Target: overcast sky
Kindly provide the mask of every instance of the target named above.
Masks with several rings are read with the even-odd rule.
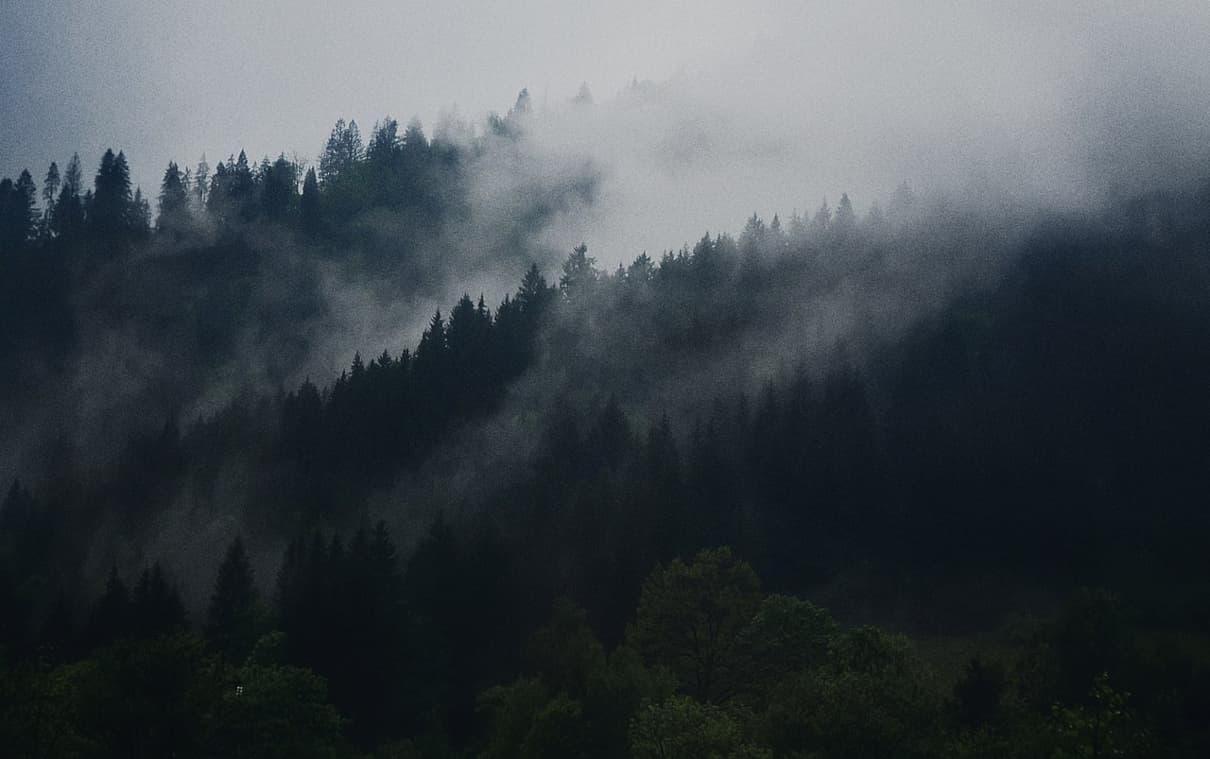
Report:
[[[76,149],[90,170],[106,146],[124,147],[142,184],[155,181],[169,158],[193,164],[204,150],[212,162],[244,146],[253,157],[284,150],[314,157],[337,117],[357,118],[366,132],[375,119],[389,113],[402,121],[417,114],[429,125],[440,110],[456,104],[467,117],[508,108],[520,87],[529,86],[536,100],[570,97],[584,80],[602,95],[618,92],[633,77],[664,80],[695,60],[709,59],[713,51],[750,43],[768,21],[761,4],[708,0],[572,2],[565,0],[378,2],[294,0],[0,0],[0,116],[0,174],[11,174],[28,164],[39,180],[50,160],[64,161]]]
[[[985,182],[1050,201],[1092,199],[1113,184],[1200,170],[1210,145],[1210,1],[909,3],[686,0],[372,2],[295,0],[0,0],[0,176],[29,167],[39,184],[51,159],[63,164],[77,149],[90,176],[106,146],[126,149],[137,182],[153,197],[168,159],[192,166],[204,151],[212,164],[243,147],[253,159],[283,151],[314,159],[337,117],[356,118],[367,135],[374,120],[388,113],[403,121],[417,114],[430,129],[439,111],[455,105],[470,119],[508,109],[520,88],[528,85],[539,109],[558,110],[587,80],[599,105],[591,125],[552,117],[541,138],[561,155],[586,154],[606,170],[605,213],[649,215],[611,237],[629,254],[681,243],[707,226],[735,229],[747,213],[811,208],[847,189],[861,207],[906,179],[919,185]],[[659,102],[616,104],[616,95],[634,78],[663,84]],[[656,222],[667,228],[667,238],[650,239]],[[592,238],[591,228],[568,232]]]

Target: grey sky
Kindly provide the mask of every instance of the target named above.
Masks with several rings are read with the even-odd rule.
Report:
[[[1210,3],[1202,0],[1127,3],[1065,2],[912,3],[677,0],[458,2],[368,2],[128,0],[0,0],[0,176],[29,166],[39,183],[48,163],[79,151],[89,175],[107,145],[126,149],[137,180],[152,196],[169,158],[191,166],[204,151],[213,163],[244,147],[253,159],[283,151],[314,158],[337,117],[356,117],[366,134],[376,117],[419,115],[430,130],[439,111],[456,104],[466,118],[506,109],[523,85],[551,112],[534,136],[535,169],[588,157],[608,177],[598,207],[553,227],[551,244],[562,248],[586,238],[608,262],[693,239],[706,229],[737,228],[746,214],[809,209],[847,189],[862,209],[902,181],[1065,203],[1089,203],[1121,184],[1165,181],[1181,173],[1205,174],[1210,152]],[[599,103],[590,116],[566,112],[565,103],[583,80],[589,82]],[[616,98],[634,76],[658,84],[644,99]]]
[[[717,0],[570,2],[550,0],[431,2],[317,2],[313,0],[207,0],[0,0],[0,46],[4,75],[0,89],[0,174],[11,174],[27,164],[40,180],[50,159],[62,162],[76,149],[89,169],[106,146],[125,147],[141,184],[154,183],[170,158],[192,165],[204,150],[212,161],[244,146],[253,157],[284,150],[314,156],[337,117],[356,117],[365,129],[387,112],[403,121],[415,114],[430,125],[440,109],[456,104],[467,117],[508,108],[520,87],[529,86],[536,99],[571,96],[583,80],[603,94],[615,92],[633,77],[663,79],[685,62],[726,45],[749,43],[765,19],[749,7]]]

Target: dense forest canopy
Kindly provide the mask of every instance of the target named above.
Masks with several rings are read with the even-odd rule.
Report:
[[[886,203],[857,207],[847,194],[788,216],[752,214],[740,229],[606,267],[584,241],[553,251],[547,226],[598,198],[603,169],[571,158],[553,172],[509,172],[535,159],[525,138],[541,118],[524,89],[508,113],[427,133],[419,121],[337,122],[313,166],[285,155],[166,164],[158,192],[133,187],[127,154],[106,150],[94,174],[81,156],[0,181],[0,348],[0,737],[20,756],[1202,756],[1209,749],[1210,627],[1204,483],[1210,424],[1210,181],[1119,193],[1100,206],[1058,209],[894,188]],[[482,213],[483,171],[511,176],[492,191],[510,200],[497,215]]]

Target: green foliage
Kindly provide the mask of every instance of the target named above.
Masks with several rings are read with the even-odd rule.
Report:
[[[1113,689],[1108,673],[1102,673],[1095,678],[1089,693],[1088,703],[1068,707],[1057,705],[1053,707],[1050,727],[1054,744],[1050,756],[1054,759],[1107,759],[1111,757],[1142,757],[1151,755],[1146,746],[1146,733],[1129,707],[1130,693]]]
[[[236,670],[224,689],[220,703],[216,705],[215,724],[211,727],[210,748],[220,756],[251,759],[330,759],[353,756],[342,734],[344,720],[327,699],[327,689],[325,681],[308,670],[290,666],[251,663]]]
[[[745,644],[752,650],[759,673],[768,678],[806,670],[821,664],[827,659],[830,648],[840,634],[840,627],[827,611],[803,599],[772,593],[763,600],[745,635]]]
[[[748,564],[734,557],[728,547],[701,551],[688,566],[679,559],[657,568],[644,583],[634,624],[627,631],[627,639],[649,664],[666,667],[674,673],[687,693],[703,701],[724,701],[741,691],[751,675],[749,653],[742,645],[742,636],[760,607],[762,598],[757,576]]]
[[[828,757],[902,757],[927,756],[935,751],[941,735],[942,702],[929,669],[918,657],[906,638],[872,627],[859,627],[835,638],[826,663],[780,684],[769,701],[771,705],[762,720],[762,732],[777,752],[818,751]]]
[[[204,742],[207,727],[206,721],[218,697],[217,663],[200,638],[188,633],[165,637],[124,641],[99,651],[93,658],[67,667],[67,677],[72,684],[70,696],[80,738],[91,745],[88,755],[98,757],[169,756],[194,754]]]
[[[588,625],[586,612],[565,599],[560,599],[556,603],[549,623],[534,634],[531,644],[531,657],[535,670],[549,688],[581,697],[587,692],[590,678],[604,668],[605,656],[603,648]]]
[[[740,726],[719,707],[698,702],[687,696],[674,696],[662,702],[648,705],[640,710],[631,726],[630,733],[631,755],[639,759],[755,759],[772,756],[767,750],[758,748],[745,740]]]
[[[220,566],[208,609],[205,629],[207,636],[221,653],[231,662],[240,662],[248,655],[261,632],[263,613],[259,605],[253,579],[252,569],[241,539],[237,536],[230,545]]]
[[[71,759],[93,755],[98,749],[97,743],[81,733],[79,687],[75,678],[81,667],[62,667],[49,671],[40,671],[28,665],[14,668],[0,667],[0,742],[8,755],[19,757],[44,757],[48,759]]]
[[[579,705],[565,695],[552,695],[546,685],[535,679],[523,679],[506,686],[496,686],[482,693],[479,698],[479,709],[489,722],[489,738],[480,755],[488,759],[508,759],[512,757],[539,756],[531,752],[555,749],[556,753],[539,755],[544,756],[561,756],[557,751],[560,741],[563,747],[584,746],[584,729]],[[555,743],[551,734],[552,727],[560,727],[567,732]]]
[[[985,660],[976,655],[969,660],[964,670],[962,677],[954,686],[954,696],[960,721],[969,726],[976,727],[992,722],[1000,708],[1007,686],[1007,678],[1004,668],[997,662]]]
[[[607,655],[604,665],[591,674],[584,699],[584,708],[590,722],[592,741],[600,757],[624,756],[628,738],[629,723],[642,704],[663,702],[675,692],[676,684],[674,676],[666,670],[645,667],[635,651],[625,646],[620,646]]]

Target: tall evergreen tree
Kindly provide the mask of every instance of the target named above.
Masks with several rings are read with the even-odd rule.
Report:
[[[854,233],[856,229],[856,216],[851,202],[846,192],[842,194],[832,224],[833,231],[837,239],[841,241],[848,240]]]
[[[51,219],[52,232],[57,238],[72,239],[80,234],[85,224],[85,209],[81,194],[83,190],[82,184],[83,180],[81,166],[78,154],[73,154],[63,175],[62,185]]]
[[[23,170],[16,182],[6,178],[0,182],[0,249],[15,249],[24,245],[31,239],[36,228],[37,215],[35,210],[36,188],[31,176],[27,170]]]
[[[138,635],[147,637],[170,633],[185,626],[185,612],[177,589],[168,582],[160,564],[156,562],[150,567],[145,567],[141,573],[131,598],[131,619],[133,631]]]
[[[127,210],[126,231],[133,236],[140,238],[145,237],[151,231],[152,215],[150,203],[143,195],[140,188],[136,187],[135,193]]]
[[[92,646],[105,645],[128,635],[131,629],[131,607],[129,591],[119,576],[116,565],[112,565],[104,592],[92,610],[88,627],[88,643]]]
[[[52,218],[61,183],[60,172],[56,162],[51,162],[45,177],[42,191],[43,203],[43,229],[49,234]]]
[[[199,161],[193,174],[194,192],[198,205],[202,207],[206,205],[207,198],[210,188],[210,167],[203,152]]]
[[[188,196],[179,167],[175,162],[170,162],[163,177],[159,199],[159,216],[156,224],[160,230],[177,228],[185,221],[188,210]]]
[[[418,118],[412,118],[407,125],[403,138],[403,144],[407,153],[414,155],[422,152],[428,148],[429,144],[424,132],[421,122]]]
[[[363,158],[364,152],[360,132],[355,121],[350,121],[347,125],[343,119],[339,119],[333,129],[320,159],[319,168],[320,179],[326,184],[330,184],[338,180],[341,175],[349,170]]]
[[[105,153],[94,182],[94,190],[91,203],[88,209],[88,219],[95,234],[102,239],[111,239],[119,236],[128,231],[131,220],[130,209],[133,199],[128,167],[124,154],[119,152],[116,156],[110,148]]]
[[[587,245],[582,243],[575,247],[563,265],[559,286],[565,297],[574,297],[582,292],[589,292],[599,276],[595,266],[595,259],[587,255]]]
[[[240,662],[251,650],[258,632],[258,609],[252,569],[241,538],[236,537],[228,548],[218,574],[208,608],[205,629],[207,635],[230,662]]]
[[[375,124],[369,144],[366,150],[366,156],[368,160],[378,162],[390,161],[394,156],[401,143],[398,133],[398,122],[388,115],[383,121]]]
[[[431,378],[435,379],[443,373],[448,352],[448,345],[445,321],[439,308],[431,319],[429,325],[423,332],[416,351],[416,363],[417,371]]]
[[[289,217],[295,207],[295,200],[297,196],[296,166],[282,154],[263,170],[261,181],[261,206],[266,216],[271,220],[280,221]]]
[[[319,231],[322,227],[321,198],[315,169],[311,166],[306,173],[299,205],[301,225],[306,232],[313,234]]]

